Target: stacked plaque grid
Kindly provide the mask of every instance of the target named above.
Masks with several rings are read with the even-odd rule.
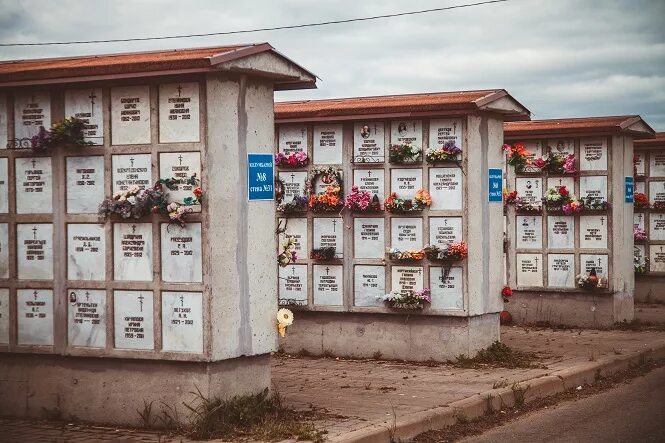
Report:
[[[519,290],[579,291],[576,276],[589,272],[592,267],[608,282],[612,272],[611,266],[612,236],[611,210],[596,210],[567,215],[560,211],[550,211],[543,203],[541,212],[535,213],[516,210],[513,206],[509,206],[508,212],[511,222],[507,226],[509,242],[509,254],[512,258],[508,263],[509,281]],[[547,149],[565,154],[574,152],[576,174],[552,174],[529,168],[518,174],[512,166],[508,166],[510,188],[518,191],[518,197],[526,198],[533,202],[540,202],[549,188],[566,187],[570,193],[578,197],[597,194],[604,195],[604,201],[612,202],[611,187],[611,140],[606,137],[564,138],[551,137],[535,140],[515,140],[509,143],[522,142],[534,158],[547,156]]]
[[[349,195],[353,184],[378,195],[383,209],[385,200],[399,178],[416,178],[417,185],[408,196],[413,198],[417,189],[421,187],[430,191],[433,199],[432,207],[419,211],[396,213],[385,211],[361,213],[345,209],[341,212],[315,213],[310,210],[289,216],[277,213],[278,223],[287,230],[280,235],[279,246],[283,244],[287,236],[296,237],[307,246],[297,250],[298,261],[280,269],[279,305],[312,310],[366,312],[400,312],[386,307],[379,297],[398,287],[400,276],[414,284],[414,289],[430,288],[433,292],[431,305],[422,313],[444,315],[466,315],[466,259],[446,265],[428,259],[409,261],[391,260],[386,253],[387,248],[396,246],[398,228],[408,237],[416,237],[413,249],[421,249],[429,243],[432,227],[441,226],[441,232],[454,232],[455,241],[466,240],[464,171],[466,146],[465,119],[457,117],[444,119],[370,120],[332,124],[322,123],[287,123],[276,126],[276,152],[289,154],[301,149],[306,151],[311,162],[303,167],[278,167],[278,176],[285,184],[287,202],[291,199],[288,182],[310,178],[313,168],[333,166],[342,173],[344,185],[343,196]],[[425,152],[429,145],[431,123],[453,122],[463,149],[460,161],[431,165],[425,162]],[[329,262],[310,259],[310,252],[317,243],[317,222],[331,217],[343,223],[342,252]],[[417,141],[423,151],[422,160],[413,164],[396,164],[389,161],[389,145],[397,142],[399,124],[408,125],[415,130]],[[316,297],[321,291],[316,287],[323,272],[329,275],[343,275],[338,297]],[[329,144],[320,144],[321,133],[332,128],[336,131],[338,154],[320,154]],[[431,189],[434,182],[443,184],[438,191]],[[433,287],[433,281],[441,281],[438,288]],[[298,287],[306,293],[297,297]],[[455,191],[451,192],[444,186],[452,186]],[[446,228],[449,222],[455,228]],[[323,158],[327,163],[318,162]]]
[[[205,260],[205,245],[206,204],[193,206],[184,229],[169,221],[167,216],[152,214],[137,220],[114,217],[104,221],[96,212],[103,199],[134,184],[149,187],[159,180],[162,164],[180,162],[180,171],[184,160],[195,158],[197,176],[205,190],[205,117],[205,89],[200,78],[192,77],[181,82],[150,80],[138,85],[108,84],[81,89],[64,87],[4,94],[0,99],[0,136],[6,136],[0,158],[0,349],[13,352],[49,352],[88,356],[189,360],[206,360],[208,296],[201,265]],[[76,117],[86,121],[85,136],[93,145],[80,148],[58,147],[51,153],[32,152],[29,138],[37,129],[21,122],[39,117],[34,109],[42,109],[40,124],[47,127],[66,117]],[[186,254],[189,272],[174,272],[184,267],[170,255]],[[120,265],[127,257],[143,253],[150,258]],[[29,324],[27,319],[42,318],[44,324]],[[27,200],[27,194],[39,197]]]
[[[635,263],[644,266],[647,275],[665,275],[665,210],[652,208],[654,204],[665,204],[665,149],[641,149],[635,151],[635,193],[642,193],[646,195],[650,208],[634,208],[634,227],[643,229],[646,233],[646,241],[635,241],[634,252],[636,259]]]

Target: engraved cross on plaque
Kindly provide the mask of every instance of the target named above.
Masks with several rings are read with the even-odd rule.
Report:
[[[602,225],[604,225],[604,217],[601,216],[600,218],[601,224]]]
[[[35,290],[33,293],[34,300],[37,300],[38,294],[39,293]],[[661,248],[662,250],[662,247]]]
[[[135,224],[134,223],[131,227],[133,235],[135,233],[136,229],[137,228]]]
[[[37,168],[36,167],[36,160],[34,159],[32,159],[31,162],[33,169]]]
[[[181,92],[183,88],[182,89],[181,85],[178,85],[177,89],[178,91],[178,97],[181,97]]]
[[[185,306],[184,305],[184,297],[182,294],[179,298],[181,303],[181,307]]]
[[[183,156],[181,155],[178,156],[179,162],[180,167],[182,164]]]
[[[86,302],[90,301],[89,300],[89,291],[87,291],[85,292]]]
[[[36,236],[38,231],[38,227],[37,229],[35,225],[32,230],[33,232],[33,239],[36,240]]]
[[[326,275],[329,275],[329,269],[328,265],[325,269],[326,271]]]
[[[293,172],[291,175],[291,180],[292,184],[294,181],[295,175]]]
[[[301,138],[304,138],[305,133],[305,129],[303,128],[302,127],[300,131],[301,133]]]
[[[144,297],[141,293],[138,298],[139,299],[140,307],[140,312],[143,312],[143,303]]]
[[[369,178],[371,178],[371,171],[372,170],[368,171],[367,175],[368,175]]]
[[[332,221],[333,227],[333,232],[336,232],[336,226],[337,220],[333,219]]]
[[[134,167],[134,159],[135,161],[134,157],[130,157],[130,166],[133,167]]]
[[[93,100],[98,97],[94,94],[94,91],[91,91],[89,96],[88,97],[90,100],[90,102],[91,116],[94,116],[94,104],[97,103]]]
[[[538,257],[535,257],[534,260],[536,265],[536,269],[538,266],[538,261],[539,261]]]

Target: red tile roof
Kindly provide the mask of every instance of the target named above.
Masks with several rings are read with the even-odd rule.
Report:
[[[635,148],[641,148],[660,147],[665,149],[665,132],[657,132],[654,138],[652,138],[637,140],[633,143]]]
[[[504,136],[507,138],[514,138],[532,136],[567,135],[603,134],[612,133],[616,134],[625,132],[640,136],[651,137],[654,132],[642,119],[639,115],[630,115],[628,116],[616,116],[560,119],[536,120],[504,123]],[[641,122],[646,127],[638,128],[630,128],[634,125]]]
[[[448,111],[473,112],[480,109],[483,105],[507,96],[511,98],[506,90],[493,90],[427,93],[403,95],[375,96],[317,100],[307,100],[275,103],[275,118],[277,122],[287,120],[317,120],[344,119],[388,116],[392,114],[414,115]],[[515,101],[524,111],[513,113],[515,117],[528,118],[528,110]]]
[[[259,53],[271,51],[277,53],[269,43],[253,44],[183,49],[128,53],[25,60],[0,61],[0,86],[62,82],[66,79],[71,81],[94,80],[102,77],[150,75],[169,74],[173,71],[184,72],[201,72],[212,70],[215,65]]]

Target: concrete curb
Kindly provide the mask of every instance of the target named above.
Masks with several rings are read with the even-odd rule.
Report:
[[[341,443],[365,443],[390,442],[391,433],[396,440],[408,440],[425,431],[442,428],[456,423],[459,417],[471,419],[484,415],[490,403],[494,409],[513,406],[516,401],[512,386],[488,391],[456,401],[444,406],[408,415],[392,424],[388,421],[332,438],[330,442]],[[519,382],[519,389],[524,390],[524,399],[527,403],[535,399],[547,397],[576,386],[593,383],[598,376],[607,376],[626,369],[631,365],[644,359],[665,359],[665,340],[661,340],[646,347],[643,351],[627,355],[618,355],[600,358],[596,361],[577,365],[573,368],[562,369],[547,375]]]

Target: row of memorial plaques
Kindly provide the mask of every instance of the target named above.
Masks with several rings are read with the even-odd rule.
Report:
[[[429,168],[429,189],[432,199],[431,210],[462,210],[463,204],[462,171],[458,168],[440,168]],[[411,168],[407,169],[390,169],[390,192],[395,192],[398,198],[407,199],[413,199],[417,191],[423,187],[423,170],[418,168]],[[354,169],[353,174],[353,183],[361,190],[377,196],[382,203],[386,197],[384,169]],[[279,172],[279,178],[284,184],[284,201],[289,202],[295,197],[305,195],[308,172],[303,171]],[[320,179],[314,185],[316,192],[323,192],[327,184]]]
[[[162,351],[203,353],[203,298],[201,292],[170,292],[162,291],[161,298],[162,343]],[[119,349],[131,349],[154,350],[154,315],[152,291],[123,291],[115,290],[114,295],[114,348]],[[105,348],[107,323],[106,291],[93,289],[69,289],[67,294],[68,306],[68,342],[70,346],[97,348]],[[16,293],[18,322],[17,345],[39,345],[50,346],[54,345],[53,291],[49,289],[17,289]],[[0,289],[0,344],[9,344],[9,289]]]
[[[636,227],[645,230],[648,234],[649,241],[665,241],[665,214],[660,212],[653,213],[655,212],[647,213],[637,212],[633,214],[634,222],[634,227]]]
[[[200,142],[200,95],[198,83],[176,83],[159,85],[159,143]],[[151,144],[151,113],[150,86],[137,86],[115,87],[110,89],[111,129],[111,144],[118,145]],[[67,118],[74,117],[80,119],[85,123],[84,134],[85,140],[96,145],[103,145],[105,135],[103,94],[101,88],[66,90],[64,96],[64,111]],[[47,92],[27,92],[16,94],[14,98],[14,138],[18,141],[30,139],[37,134],[41,126],[49,128],[53,122],[51,110],[51,95]],[[1,148],[7,146],[8,133],[7,100],[5,95],[0,95],[0,138]]]
[[[636,175],[640,176],[655,177],[665,177],[665,150],[653,150],[648,152],[642,151],[635,151],[634,156],[634,162]],[[647,163],[649,165],[648,172],[646,167]]]
[[[657,244],[634,244],[634,250],[635,264],[639,264],[648,268],[648,272],[665,272],[665,245]],[[646,259],[647,255],[649,259],[648,264]]]
[[[67,213],[97,213],[99,205],[105,197],[105,169],[103,156],[86,156],[82,157],[66,157]],[[16,210],[18,214],[53,212],[53,194],[52,159],[49,157],[15,158]],[[166,189],[168,202],[181,202],[187,197],[191,197],[194,186],[189,180],[192,176],[201,177],[200,152],[159,153],[159,170],[161,178],[176,180],[172,189]],[[135,185],[142,189],[152,186],[151,154],[123,154],[112,156],[112,193],[126,191]],[[8,158],[0,158],[0,214],[9,212],[8,185]]]
[[[544,266],[547,266],[547,279],[546,286],[554,288],[577,288],[576,276],[581,273],[576,271],[575,254],[560,254],[518,253],[516,257],[516,274],[518,287],[543,287]],[[588,273],[594,268],[599,277],[607,279],[608,275],[608,254],[579,254],[581,272]],[[547,257],[547,264],[544,263],[544,257]]]
[[[353,219],[353,241],[354,259],[381,259],[385,257],[385,218],[359,217]],[[417,217],[392,217],[390,221],[390,247],[397,248],[403,251],[408,250],[420,250],[425,246],[423,235],[423,218]],[[318,217],[312,219],[313,249],[328,247],[335,248],[337,258],[343,258],[343,246],[344,220],[340,218],[330,218]],[[436,246],[443,248],[453,242],[460,242],[463,238],[463,217],[429,217],[429,245]],[[308,252],[307,218],[279,219],[285,228],[280,237],[280,245],[289,237],[294,240],[295,250],[299,258],[307,258]]]
[[[608,143],[606,138],[590,138],[579,140],[580,151],[579,160],[579,169],[582,171],[604,171],[608,169]],[[530,141],[522,143],[530,154],[527,158],[532,159],[547,156],[548,150],[554,153],[564,155],[575,153],[575,139],[553,139],[545,141]]]
[[[444,310],[464,310],[463,291],[463,268],[456,266],[448,268],[436,266],[429,266],[429,281],[432,299],[430,308]],[[383,307],[382,298],[389,290],[386,286],[386,267],[379,265],[355,265],[354,270],[353,281],[354,307]],[[343,266],[330,264],[313,264],[312,269],[312,302],[314,306],[343,306]],[[308,264],[292,264],[279,269],[279,305],[308,305],[309,296]],[[407,265],[409,266],[391,266],[391,289],[405,292],[423,289],[425,268],[421,266]]]
[[[377,163],[384,162],[386,158],[386,151],[385,128],[384,123],[379,121],[354,122],[353,149],[353,163]],[[313,163],[318,164],[343,164],[343,124],[314,124],[313,129]],[[429,147],[441,148],[445,143],[453,142],[459,148],[464,150],[463,119],[431,119],[429,123]],[[308,152],[308,127],[305,123],[300,125],[281,125],[278,130],[278,152],[288,155],[298,152]],[[398,120],[390,122],[390,144],[408,144],[423,149],[423,133],[421,120]]]
[[[542,249],[544,245],[543,239],[547,238],[547,247],[551,249],[561,248],[566,249],[575,249],[575,232],[576,216],[551,215],[547,216],[547,232],[545,237],[543,233],[543,215],[516,215],[516,238],[515,245],[517,249]],[[608,245],[608,217],[604,215],[580,215],[579,220],[579,238],[578,247],[585,249],[606,249]]]
[[[161,223],[161,279],[166,282],[202,282],[201,223],[189,223],[183,227],[173,224]],[[115,280],[153,281],[153,262],[152,258],[153,228],[152,223],[114,223],[113,228],[113,247],[114,276]],[[89,280],[104,281],[106,277],[106,241],[104,225],[95,224],[67,224],[67,276],[69,280]],[[17,248],[18,280],[53,280],[53,225],[48,223],[29,224],[23,223],[17,225]],[[0,227],[0,278],[9,278],[8,226],[5,222]]]
[[[665,181],[653,181],[649,180],[648,185],[643,181],[639,181],[635,182],[635,186],[634,193],[642,193],[647,195],[650,204],[659,203],[665,203]]]
[[[558,189],[564,185],[569,192],[574,194],[575,177],[548,177],[545,184],[542,177],[517,177],[515,180],[515,189],[520,197],[525,199],[528,203],[540,205],[547,190],[553,188]],[[578,197],[583,198],[594,198],[608,201],[608,183],[607,176],[582,176],[578,178],[579,184]]]

